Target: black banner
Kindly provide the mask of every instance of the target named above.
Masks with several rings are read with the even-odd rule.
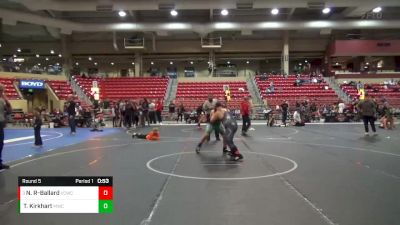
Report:
[[[21,186],[113,186],[113,176],[100,176],[96,177],[82,176],[73,177],[61,176],[57,177],[55,176],[51,176],[31,177],[20,176],[18,179],[18,185]]]

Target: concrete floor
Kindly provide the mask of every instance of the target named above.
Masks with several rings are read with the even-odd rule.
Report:
[[[389,225],[400,224],[400,135],[398,130],[390,131],[378,130],[378,137],[363,137],[362,125],[348,124],[346,125],[311,125],[300,128],[270,128],[263,126],[255,126],[256,131],[249,131],[249,137],[238,136],[235,140],[245,159],[240,163],[231,162],[228,158],[221,155],[221,143],[213,141],[205,145],[199,155],[194,154],[194,148],[203,132],[189,126],[162,126],[160,130],[162,138],[159,142],[134,141],[123,131],[79,143],[36,156],[12,162],[13,169],[0,173],[0,221],[2,225],[39,224],[44,225],[57,224],[90,224],[175,225],[258,225],[262,224],[275,225],[319,225],[323,224],[358,225]],[[108,215],[92,214],[17,214],[17,180],[17,176],[114,176],[114,212]]]

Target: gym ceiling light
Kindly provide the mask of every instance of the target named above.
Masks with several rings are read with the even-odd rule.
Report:
[[[118,15],[121,17],[125,17],[127,14],[125,11],[121,10],[118,12]]]
[[[280,14],[279,13],[279,9],[275,8],[271,10],[271,14],[274,15]]]
[[[378,13],[382,11],[382,8],[381,7],[377,7],[372,10],[374,14],[375,13]]]
[[[325,8],[322,10],[323,14],[327,14],[331,12],[331,9],[329,8]]]
[[[178,12],[174,9],[170,11],[170,14],[173,16],[177,16],[178,14]]]

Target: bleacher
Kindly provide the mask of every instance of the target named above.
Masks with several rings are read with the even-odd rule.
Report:
[[[230,90],[231,94],[231,101],[227,103],[228,108],[234,109],[235,108],[239,108],[240,103],[245,96],[249,96],[249,91],[248,93],[246,82],[242,81],[221,81],[219,82],[182,82],[178,83],[177,91],[176,96],[176,105],[183,103],[186,108],[193,109],[204,103],[208,96],[208,94],[212,94],[214,98],[221,100],[225,99],[225,94],[223,89],[224,85],[229,85]],[[239,90],[241,87],[244,91]]]
[[[122,99],[139,99],[144,98],[153,99],[164,98],[168,84],[168,78],[105,78],[100,84],[100,98],[103,99],[117,100]]]
[[[9,99],[18,99],[20,98],[13,84],[13,82],[16,80],[12,78],[0,78],[0,83],[4,85],[5,87],[5,92],[4,90],[5,96]]]
[[[270,75],[267,80],[261,80],[260,76],[256,76],[256,82],[258,86],[260,92],[263,98],[267,98],[268,103],[270,107],[274,107],[277,105],[281,105],[285,100],[289,101],[289,104],[291,108],[295,107],[296,101],[303,101],[306,99],[316,103],[320,107],[326,104],[332,105],[333,103],[338,101],[338,96],[332,88],[324,81],[320,83],[304,83],[300,86],[294,86],[296,79],[296,75],[291,75],[286,78],[280,75]],[[266,93],[266,89],[269,87],[271,80],[274,85],[274,93]],[[308,76],[304,76],[299,79],[309,80]],[[325,86],[329,86],[327,90],[325,90]]]
[[[367,93],[374,98],[376,98],[379,104],[384,99],[389,102],[390,105],[396,108],[400,108],[400,85],[390,85],[386,89],[384,84],[366,84],[364,88]],[[355,85],[342,84],[341,87],[344,92],[352,98],[353,98],[358,95],[358,91]]]
[[[67,81],[57,80],[48,80],[47,83],[50,87],[55,93],[60,100],[66,100],[70,94],[73,94],[73,91],[70,85]]]

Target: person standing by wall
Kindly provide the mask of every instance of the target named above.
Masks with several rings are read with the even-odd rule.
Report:
[[[250,113],[250,108],[251,108],[248,97],[244,97],[244,98],[240,105],[241,109],[242,121],[243,122],[242,129],[242,135],[247,135],[247,132],[250,126],[251,126]]]
[[[117,118],[116,111],[116,106],[112,106],[114,107],[111,107],[111,115],[112,119],[113,127],[116,127],[116,122]]]
[[[75,135],[76,133],[76,124],[75,120],[76,112],[76,103],[75,103],[73,95],[69,95],[67,105],[68,121],[70,128],[70,133],[71,135]]]
[[[41,127],[43,123],[41,113],[39,108],[36,108],[34,114],[34,121],[33,125],[34,129],[34,136],[35,138],[34,147],[42,147],[43,144],[40,132],[41,131]]]
[[[160,99],[159,98],[156,104],[156,116],[159,124],[162,125],[162,117],[163,105],[163,101]]]
[[[132,121],[134,128],[137,128],[139,126],[140,116],[139,107],[136,101],[134,101],[132,102],[133,110],[133,117]]]
[[[369,123],[372,129],[374,136],[377,135],[376,132],[375,123],[374,125],[376,113],[376,104],[366,92],[365,94],[365,99],[361,101],[358,103],[357,107],[361,113],[364,125],[365,131],[365,136],[369,136],[369,128],[368,123]]]
[[[280,108],[281,106],[282,114],[282,123],[285,127],[286,126],[286,122],[287,118],[289,105],[287,101],[285,101],[281,104]]]
[[[4,144],[4,129],[6,125],[6,122],[7,114],[11,114],[12,110],[11,105],[7,99],[4,94],[4,89],[5,89],[4,85],[0,84],[0,170],[8,169],[11,168],[7,165],[3,163],[2,158],[2,152]]]
[[[150,124],[154,124],[152,123],[156,124],[156,120],[155,107],[155,102],[153,99],[149,105],[149,114]]]
[[[133,105],[132,101],[128,101],[125,106],[125,127],[128,129],[130,129],[132,125],[133,120],[133,116],[134,112]]]
[[[177,122],[179,122],[179,119],[182,123],[183,121],[183,116],[185,112],[185,109],[183,103],[180,103],[177,109]]]
[[[148,98],[144,98],[143,100],[142,107],[142,111],[144,119],[148,122],[148,126],[150,126],[149,113],[149,103],[147,99]]]
[[[169,119],[172,120],[173,120],[173,119],[175,112],[176,105],[175,105],[174,101],[171,100],[169,106],[168,105],[169,111]]]
[[[124,123],[125,115],[125,102],[122,100],[120,100],[119,105],[119,109],[120,113],[119,114],[120,116],[119,127],[121,127],[126,124]]]

